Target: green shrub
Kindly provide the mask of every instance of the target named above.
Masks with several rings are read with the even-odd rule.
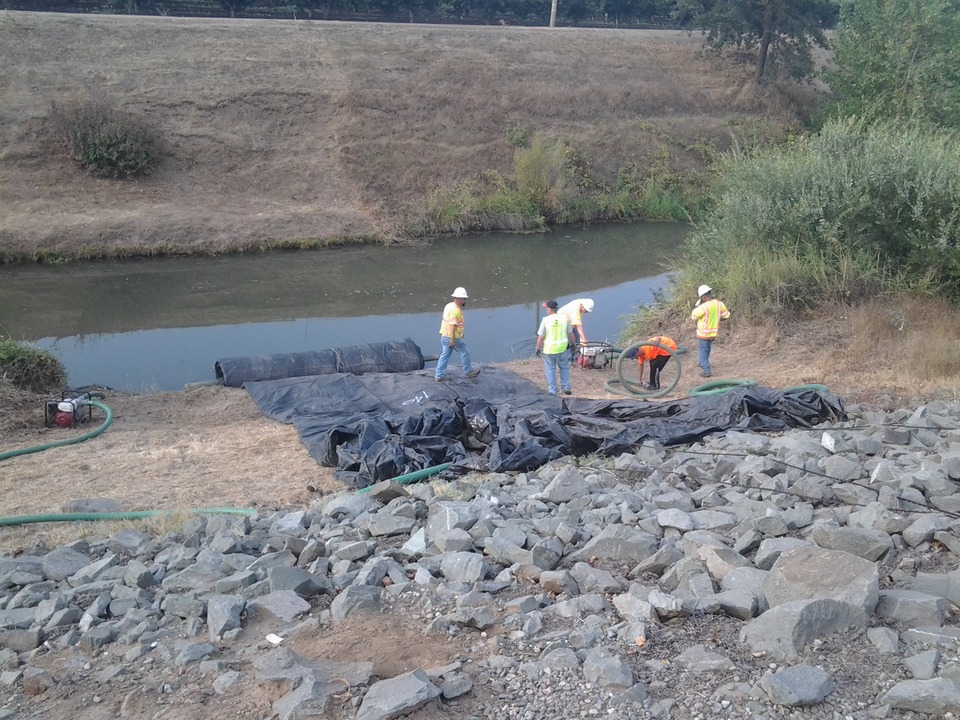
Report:
[[[910,289],[929,291],[941,288],[960,298],[960,141],[948,135],[922,129],[886,124],[869,126],[853,120],[829,122],[818,135],[798,138],[783,147],[727,157],[720,165],[712,209],[689,238],[677,269],[675,296],[688,299],[701,282],[720,289],[725,302],[745,313],[767,314],[813,307],[821,303],[858,301],[881,293]]]
[[[510,145],[517,148],[527,147],[530,143],[532,134],[530,128],[520,123],[512,123],[507,127],[506,132],[507,140]]]
[[[446,233],[460,234],[466,232],[499,230],[506,231],[545,230],[544,218],[540,213],[537,203],[531,201],[530,197],[510,187],[504,178],[496,171],[487,171],[473,180],[460,183],[452,188],[438,189],[428,198],[426,215],[417,234],[432,235]]]
[[[611,221],[688,221],[702,210],[707,184],[702,173],[682,173],[648,168],[641,170],[634,165],[621,167],[613,190],[593,175],[588,157],[565,141],[534,134],[515,150],[511,181],[496,171],[487,171],[473,180],[437,190],[427,199],[427,208],[422,218],[409,223],[408,231],[411,236],[493,230],[512,231],[538,231],[552,224],[582,224]]]
[[[60,361],[48,352],[37,349],[27,344],[18,342],[8,338],[0,338],[0,377],[11,382],[18,389],[41,393],[63,389],[67,378],[65,369]]]
[[[95,97],[63,104],[52,103],[48,117],[58,144],[82,169],[97,177],[110,178],[130,178],[149,174],[158,164],[160,157],[160,142],[157,132],[142,120],[116,107],[104,97]]]

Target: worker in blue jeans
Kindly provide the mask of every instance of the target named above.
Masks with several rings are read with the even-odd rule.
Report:
[[[710,286],[703,284],[698,289],[698,300],[690,317],[697,322],[698,360],[702,377],[712,377],[712,368],[709,360],[713,344],[718,334],[720,322],[729,319],[730,311],[723,302],[713,297],[713,290]]]
[[[454,350],[460,355],[463,378],[475,378],[480,371],[472,368],[470,353],[464,338],[464,318],[462,310],[468,298],[465,288],[457,287],[451,295],[452,299],[445,307],[440,329],[441,341],[441,353],[439,357],[435,373],[435,380],[439,382],[444,380],[449,358]]]
[[[554,299],[542,304],[548,314],[542,319],[537,333],[536,348],[537,355],[542,355],[548,391],[552,396],[558,393],[557,372],[559,370],[561,392],[565,395],[572,394],[570,379],[570,358],[567,350],[576,341],[567,315],[557,314],[558,304]]]

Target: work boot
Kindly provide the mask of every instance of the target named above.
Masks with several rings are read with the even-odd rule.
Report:
[[[473,378],[477,377],[480,373],[480,369],[474,369],[469,372],[465,373],[463,377],[468,378]]]
[[[711,377],[713,373],[705,371],[701,371],[700,374],[701,377]]]
[[[572,390],[570,389],[563,389],[562,392],[563,394],[568,396],[572,394]]]

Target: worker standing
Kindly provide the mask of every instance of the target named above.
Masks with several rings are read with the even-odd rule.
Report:
[[[582,314],[592,312],[594,308],[594,300],[587,298],[580,298],[569,302],[560,307],[557,312],[567,318],[573,330],[575,339],[574,345],[585,345],[588,341],[585,335],[582,318]]]
[[[456,288],[451,295],[452,301],[445,306],[440,329],[441,349],[435,373],[435,380],[439,382],[445,379],[445,374],[451,353],[455,351],[460,355],[461,369],[465,378],[474,378],[479,374],[479,370],[472,369],[470,353],[464,338],[464,317],[462,309],[465,305],[468,298],[466,290],[462,286]]]
[[[698,289],[698,300],[690,317],[697,322],[698,362],[701,369],[701,377],[711,377],[712,369],[709,361],[712,345],[718,334],[720,321],[730,318],[730,312],[723,302],[712,297],[712,288],[707,285],[701,285]]]
[[[637,352],[639,382],[646,390],[659,390],[661,371],[672,356],[671,352],[655,345],[647,344],[639,346]],[[674,352],[677,352],[677,344],[672,338],[662,335],[656,335],[647,339],[645,343],[656,343]],[[644,366],[647,361],[650,365],[649,383],[643,384],[643,376]]]
[[[553,300],[542,303],[548,314],[543,317],[537,332],[536,352],[543,357],[544,367],[548,390],[551,395],[556,395],[558,391],[557,372],[559,368],[560,387],[564,395],[572,394],[570,379],[570,358],[567,350],[574,341],[572,328],[566,316],[558,313],[558,303]]]

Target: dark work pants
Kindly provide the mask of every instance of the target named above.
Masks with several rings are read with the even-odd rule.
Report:
[[[650,385],[655,389],[660,389],[660,377],[661,371],[670,359],[670,355],[662,355],[656,357],[650,361]]]

